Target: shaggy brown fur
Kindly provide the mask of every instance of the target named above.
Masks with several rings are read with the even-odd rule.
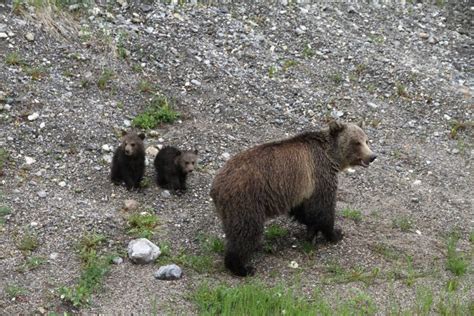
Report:
[[[197,161],[198,150],[190,151],[181,151],[175,147],[167,146],[160,150],[156,157],[155,156],[154,164],[157,175],[157,184],[161,187],[166,189],[182,191],[186,191],[186,181],[187,175],[194,171]]]
[[[360,165],[366,167],[376,158],[367,145],[367,136],[357,125],[332,122],[328,129],[300,134],[292,138],[256,146],[236,155],[223,166],[214,179],[210,194],[216,206],[216,210],[222,221],[226,239],[225,266],[236,275],[243,276],[254,274],[254,268],[246,264],[261,239],[263,233],[265,220],[283,214],[289,214],[306,226],[312,239],[320,230],[328,241],[337,242],[342,238],[342,230],[334,228],[335,202],[337,187],[337,173],[350,166]]]
[[[142,134],[137,134],[133,132],[128,133],[124,131],[121,145],[115,150],[112,162],[111,171],[111,179],[114,184],[118,185],[124,182],[128,190],[134,188],[138,188],[143,177],[145,168],[145,151],[143,141],[146,135]]]

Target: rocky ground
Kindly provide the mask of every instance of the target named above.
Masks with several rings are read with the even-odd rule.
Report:
[[[370,168],[351,170],[340,175],[337,224],[345,231],[345,240],[333,246],[320,241],[309,252],[301,241],[305,229],[284,217],[271,222],[290,232],[286,236],[268,241],[271,249],[255,255],[256,278],[269,285],[285,283],[304,295],[319,287],[326,298],[349,297],[358,289],[371,297],[382,315],[392,303],[408,309],[416,303],[416,296],[422,287],[434,292],[433,314],[441,311],[435,305],[448,296],[462,305],[473,303],[472,241],[474,222],[472,187],[474,65],[472,27],[474,9],[466,1],[455,4],[410,4],[332,5],[204,4],[175,6],[156,3],[131,3],[118,1],[117,5],[90,9],[66,8],[55,12],[44,8],[15,7],[0,3],[0,92],[1,204],[4,222],[0,227],[0,310],[9,315],[68,311],[73,312],[115,314],[121,312],[191,314],[198,312],[189,297],[202,282],[236,285],[247,281],[224,272],[221,254],[209,254],[213,264],[204,271],[182,262],[184,278],[171,282],[156,280],[153,275],[160,265],[134,265],[126,257],[126,246],[132,238],[127,232],[123,203],[125,199],[136,199],[142,211],[151,211],[161,219],[152,240],[159,245],[169,244],[172,254],[203,256],[202,236],[222,237],[222,231],[208,194],[213,175],[228,157],[252,145],[325,126],[327,120],[362,121],[378,159]],[[200,168],[189,179],[189,191],[182,196],[166,195],[153,182],[152,154],[148,156],[146,176],[150,185],[137,193],[112,185],[108,179],[111,150],[119,144],[119,130],[128,129],[133,118],[142,112],[155,94],[166,95],[181,114],[179,121],[147,131],[146,147],[172,145],[200,151]],[[88,306],[74,307],[62,301],[57,288],[74,285],[82,268],[75,246],[85,233],[101,233],[108,239],[102,251],[116,251],[126,260],[112,267]],[[446,269],[448,236],[455,231],[459,237],[456,250],[468,259],[467,273],[457,277]],[[370,277],[371,282],[361,282],[362,277],[334,281],[334,266]],[[25,235],[36,236],[39,245],[29,252],[18,248]],[[32,255],[44,261],[34,269],[21,269]],[[454,278],[458,289],[448,293],[446,284]],[[355,210],[360,219],[347,214],[347,209]],[[18,295],[11,294],[14,287],[21,289]]]

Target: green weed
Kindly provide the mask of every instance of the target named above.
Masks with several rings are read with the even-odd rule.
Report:
[[[114,75],[114,73],[111,69],[105,68],[102,72],[97,82],[97,85],[100,90],[105,90],[107,86],[108,83],[110,82]]]
[[[29,77],[30,75],[32,80],[39,80],[46,75],[47,72],[45,68],[41,66],[37,67],[24,67],[23,69],[27,75],[28,73]]]
[[[337,73],[330,75],[330,79],[336,84],[338,85],[342,83],[343,82],[343,78],[341,74],[340,73]]]
[[[357,223],[361,221],[362,219],[362,213],[358,210],[351,209],[347,208],[346,208],[342,210],[342,217],[350,219]]]
[[[268,74],[269,78],[273,78],[276,74],[278,70],[277,70],[276,66],[273,65],[269,67],[268,70]]]
[[[465,274],[469,265],[468,261],[461,252],[456,251],[456,246],[459,239],[459,236],[455,234],[451,234],[448,239],[447,244],[447,255],[446,268],[457,276],[461,276]]]
[[[0,205],[0,225],[6,224],[5,223],[5,216],[10,214],[11,213],[11,209],[8,206],[4,205]]]
[[[288,69],[297,65],[298,63],[297,61],[293,60],[285,60],[283,64],[283,68],[282,66],[283,71],[287,71]]]
[[[155,227],[157,226],[159,221],[158,217],[154,214],[146,213],[135,213],[130,215],[127,220],[128,228],[127,230],[128,234],[132,235],[136,237],[145,238],[149,239],[153,236]]]
[[[449,137],[450,136],[451,139],[457,139],[460,131],[464,131],[474,127],[474,122],[468,121],[459,121],[455,120],[450,123],[450,127],[451,126]]]
[[[23,296],[27,294],[27,290],[24,288],[16,284],[7,284],[4,289],[5,292],[10,299],[15,299],[21,296]]]
[[[219,254],[224,253],[225,245],[224,246],[224,241],[220,238],[213,236],[209,236],[203,235],[199,237],[203,250],[207,253],[215,253]]]
[[[310,44],[306,43],[304,47],[302,53],[303,57],[308,58],[314,57],[315,53],[311,47]]]
[[[403,97],[407,98],[408,97],[408,93],[407,93],[405,85],[404,85],[400,82],[396,82],[395,86],[396,88],[396,92],[399,97]]]
[[[29,252],[34,251],[39,245],[37,235],[29,231],[28,231],[23,234],[23,235],[17,242],[17,248],[22,251]]]
[[[265,233],[264,231],[265,238],[270,239],[276,239],[287,236],[288,235],[288,231],[286,228],[282,227],[277,224],[272,224],[266,228]]]
[[[188,255],[183,252],[173,259],[177,264],[181,264],[194,270],[199,273],[206,273],[211,271],[213,267],[213,258],[208,255]]]
[[[24,263],[23,264],[18,270],[22,272],[30,271],[35,269],[46,263],[48,261],[44,258],[39,256],[31,256],[33,257],[28,257]]]
[[[173,123],[180,115],[180,113],[173,110],[171,105],[168,99],[164,96],[157,96],[159,97],[154,97],[144,113],[137,115],[133,120],[132,125],[144,129],[151,129],[162,123]]]
[[[412,229],[413,225],[411,219],[407,217],[401,217],[397,219],[393,219],[392,224],[392,228],[397,228],[401,230],[403,232],[407,232]]]
[[[18,51],[14,51],[14,52],[9,53],[6,55],[5,62],[8,65],[20,65],[24,63]]]

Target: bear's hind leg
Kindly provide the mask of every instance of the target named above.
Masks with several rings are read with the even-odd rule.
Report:
[[[262,221],[255,219],[248,218],[247,220],[240,218],[240,222],[225,225],[226,236],[227,242],[224,262],[227,269],[228,269],[234,274],[238,276],[248,276],[253,275],[255,271],[254,267],[247,264],[252,254],[262,238],[264,225]]]

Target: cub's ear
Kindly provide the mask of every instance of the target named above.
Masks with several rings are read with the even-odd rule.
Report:
[[[337,136],[340,132],[344,130],[346,126],[345,124],[334,120],[329,123],[329,129],[330,135],[335,136]]]
[[[359,128],[364,128],[365,124],[364,125],[364,120],[360,120],[359,122],[358,120],[357,126],[361,127]]]
[[[127,131],[126,130],[122,130],[121,133],[122,137],[123,136],[127,135]]]
[[[194,150],[194,154],[197,155],[198,154],[198,150]]]
[[[142,140],[146,139],[145,138],[145,134],[144,133],[140,133],[139,135],[138,133],[138,137]]]

